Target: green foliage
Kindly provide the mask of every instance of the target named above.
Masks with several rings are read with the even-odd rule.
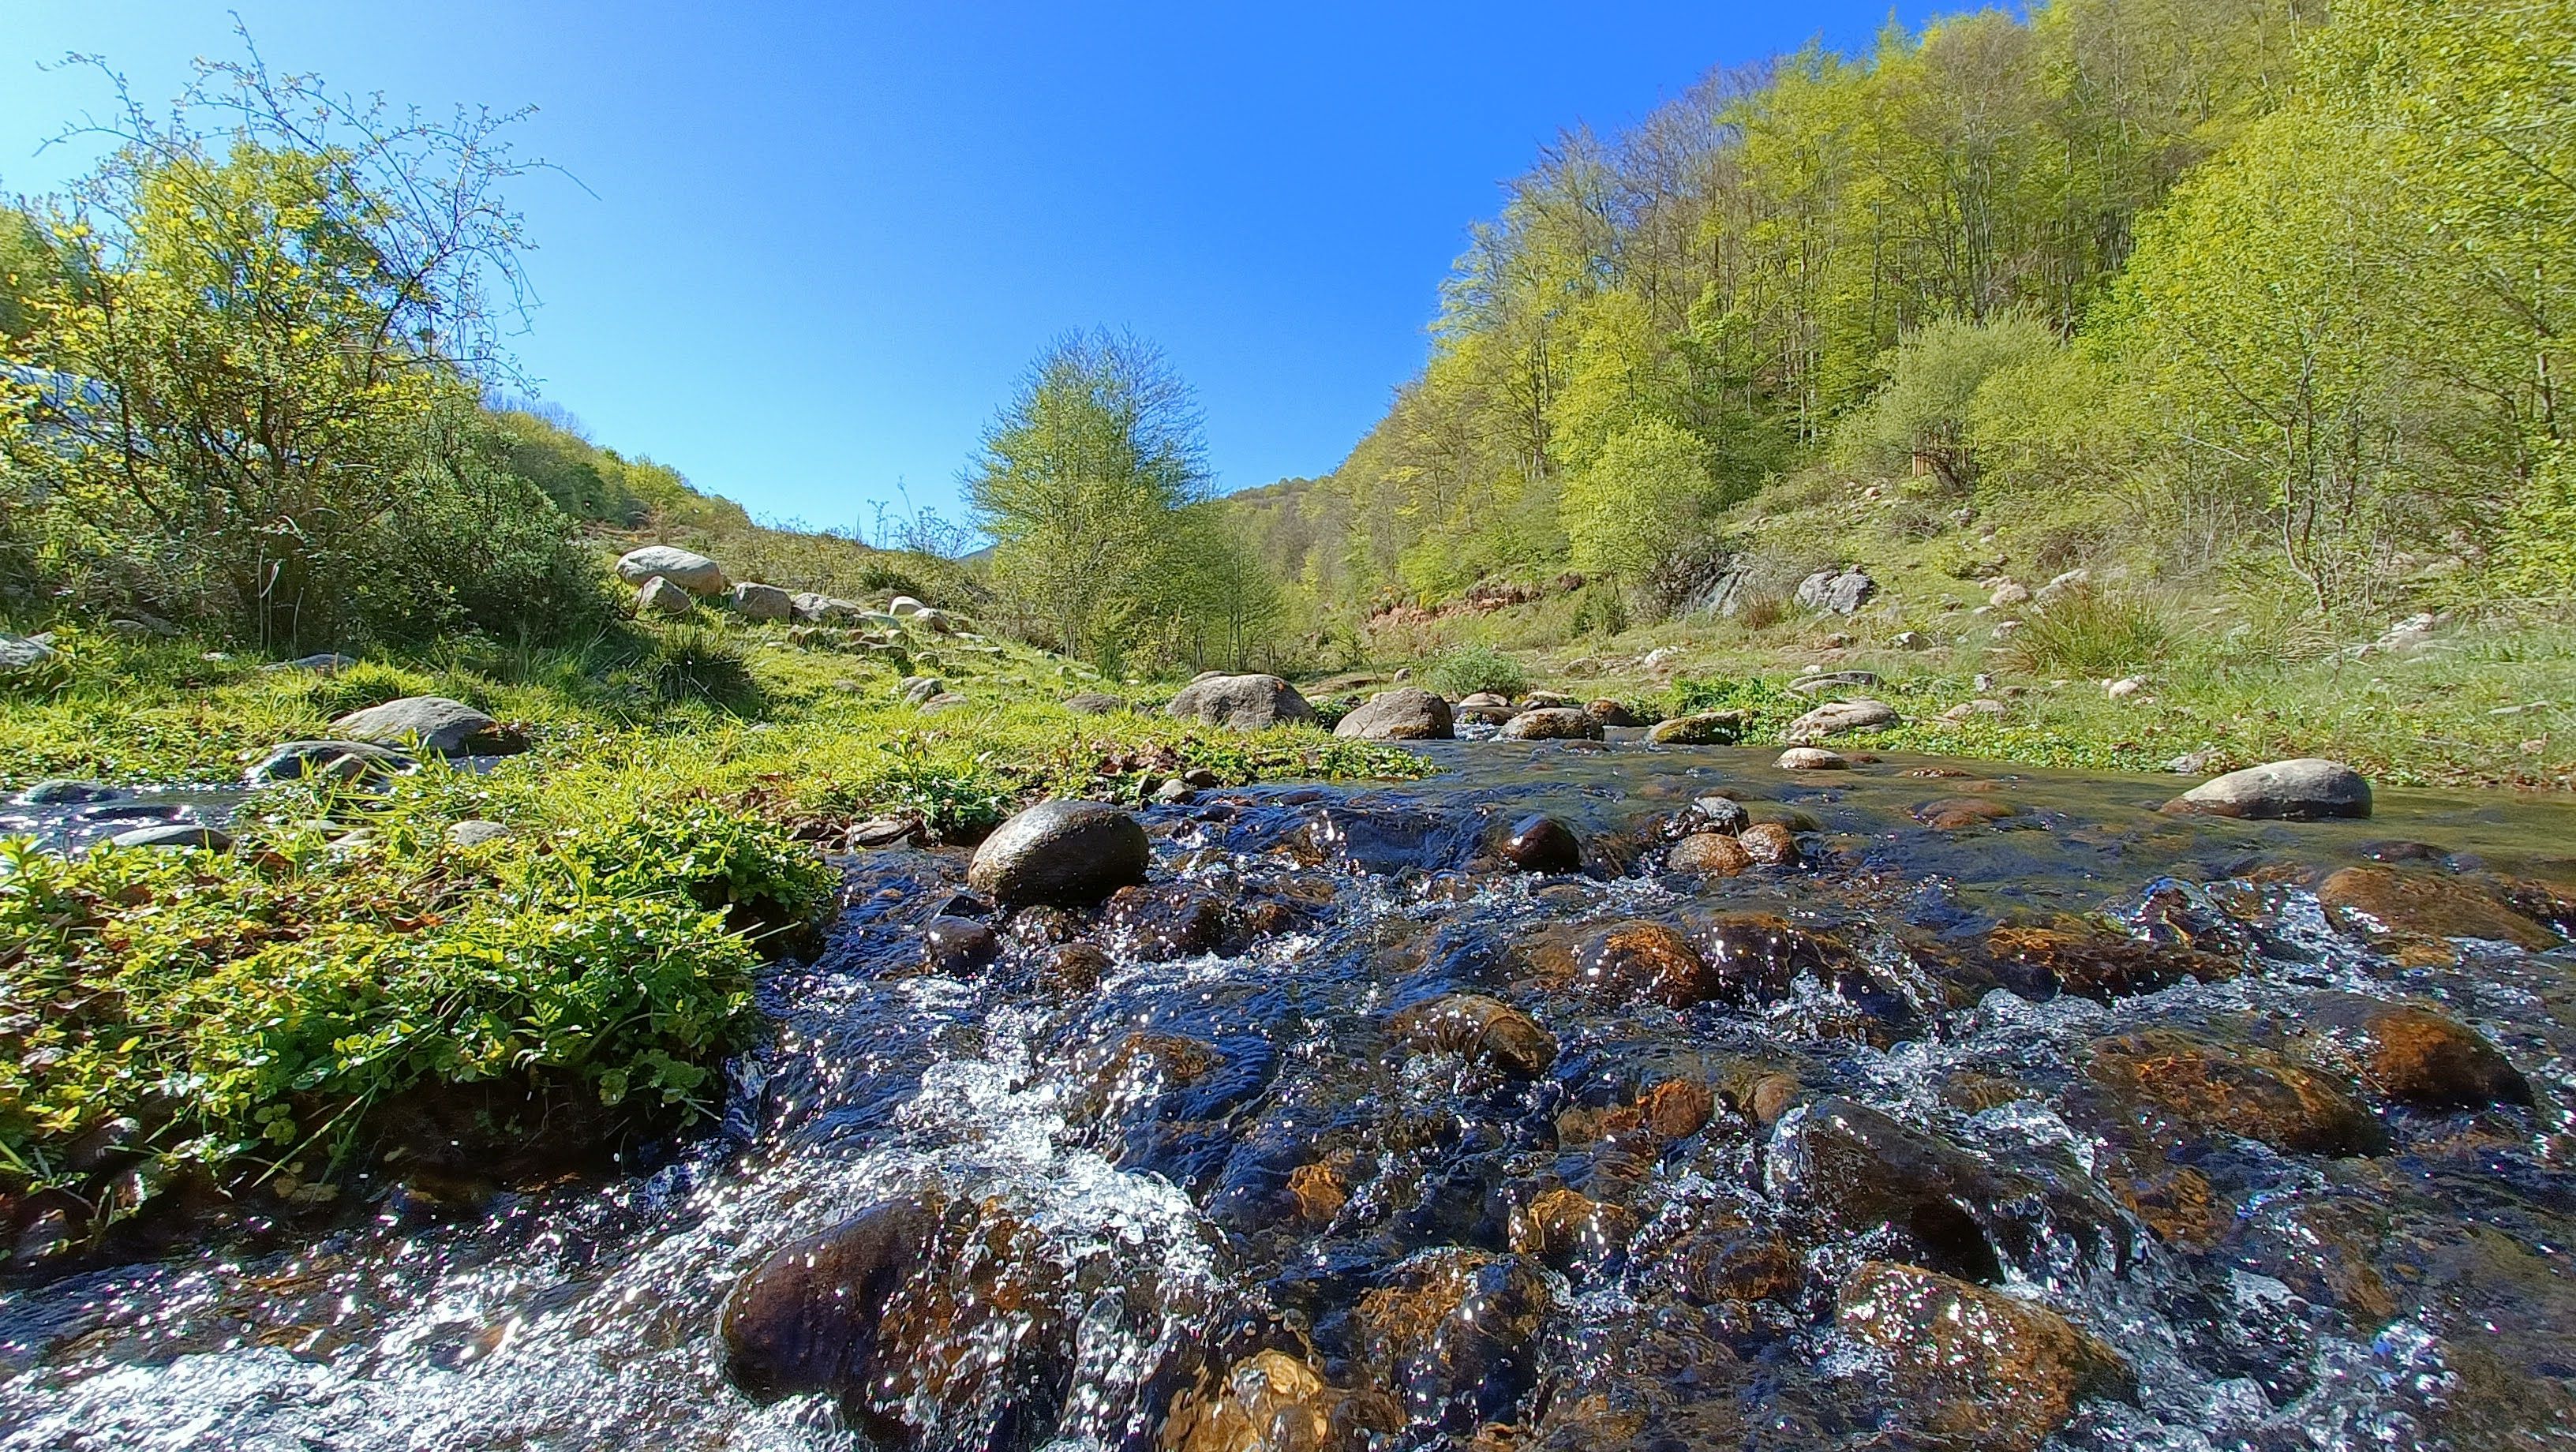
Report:
[[[997,768],[992,753],[978,753],[961,759],[940,757],[917,738],[907,737],[880,743],[881,756],[860,780],[855,795],[872,807],[917,818],[931,835],[954,840],[970,840],[1000,823],[1008,813],[1014,793],[1011,783]]]
[[[1448,652],[1430,664],[1423,673],[1427,685],[1451,699],[1486,691],[1514,699],[1529,688],[1527,672],[1516,660],[1488,646],[1470,645]]]
[[[758,708],[761,692],[744,651],[716,630],[702,626],[681,625],[656,635],[642,668],[657,699],[668,702],[702,702],[731,714],[749,714]]]
[[[1948,313],[1906,332],[1896,350],[1888,384],[1840,424],[1836,436],[1837,454],[1849,465],[1890,477],[1915,467],[1927,470],[1955,490],[1974,483],[1980,455],[1975,426],[1981,412],[1991,418],[1995,404],[1979,405],[1982,392],[1999,378],[2018,380],[2044,368],[2062,349],[2055,331],[2035,314],[2015,309],[1983,322]]]
[[[2081,679],[2109,679],[2152,667],[2166,658],[2171,643],[2169,630],[2160,614],[2146,601],[2133,595],[2078,586],[2064,589],[2039,608],[2029,611],[2006,647],[2007,657],[2019,668],[2041,676],[2062,674]]]
[[[124,1142],[150,1154],[145,1178],[161,1182],[185,1171],[321,1182],[345,1161],[369,1115],[426,1086],[490,1083],[536,1091],[572,1088],[652,1120],[707,1112],[714,1064],[750,1035],[752,948],[725,916],[774,926],[813,917],[829,899],[830,873],[776,828],[702,803],[633,809],[567,830],[545,845],[469,861],[439,847],[435,819],[415,831],[416,814],[437,803],[436,782],[372,806],[385,856],[329,851],[301,827],[265,828],[267,852],[230,854],[115,849],[68,860],[13,846],[0,864],[0,1005],[15,1041],[0,1074],[0,1183],[12,1189],[72,1179],[68,1147],[116,1119],[135,1121]]]
[[[1676,716],[1713,712],[1736,712],[1743,718],[1742,734],[1749,739],[1776,739],[1789,723],[1812,707],[1813,702],[1764,677],[1744,677],[1728,679],[1681,678],[1674,683],[1671,714]]]
[[[1640,581],[1706,526],[1706,515],[1716,500],[1701,440],[1668,422],[1649,417],[1606,439],[1587,467],[1568,482],[1559,504],[1575,569],[1619,581]]]

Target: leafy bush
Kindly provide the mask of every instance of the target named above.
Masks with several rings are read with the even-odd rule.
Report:
[[[1776,733],[1814,704],[1777,684],[1761,678],[1714,680],[1684,678],[1675,682],[1671,715],[1678,716],[1712,712],[1738,712],[1744,720],[1743,735],[1751,737]]]
[[[872,808],[917,816],[930,834],[954,840],[975,837],[998,823],[1008,814],[1015,792],[1011,781],[998,769],[989,753],[979,753],[962,760],[938,757],[919,737],[903,736],[882,743],[883,756],[857,787],[857,794]]]
[[[1501,652],[1485,645],[1466,645],[1448,652],[1433,662],[1424,673],[1426,681],[1436,690],[1453,699],[1480,692],[1490,692],[1514,699],[1528,688],[1528,675],[1520,664]]]
[[[2006,646],[2006,658],[2019,668],[2035,674],[2061,674],[2086,678],[2116,677],[2152,665],[2167,651],[2170,635],[2161,617],[2147,603],[2134,597],[2077,586],[2066,589],[2028,615]]]
[[[351,1160],[361,1126],[415,1092],[478,1083],[533,1095],[577,1091],[639,1123],[684,1121],[710,1109],[713,1066],[753,1032],[751,941],[726,920],[745,911],[766,921],[814,915],[830,896],[828,869],[776,829],[702,803],[609,816],[494,860],[445,853],[425,822],[384,833],[377,854],[324,851],[319,839],[291,828],[269,833],[263,851],[223,855],[115,849],[70,860],[0,845],[0,1195],[53,1185],[89,1198],[94,1228],[116,1218],[157,1187],[196,1173],[229,1185],[326,1186]],[[389,825],[436,793],[435,784],[377,805]],[[99,1170],[101,1142],[119,1146],[109,1165],[141,1164],[131,1185]]]

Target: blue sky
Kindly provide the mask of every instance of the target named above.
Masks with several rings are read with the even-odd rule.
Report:
[[[957,513],[957,477],[981,428],[1036,350],[1068,327],[1126,327],[1159,343],[1200,393],[1221,488],[1331,469],[1422,360],[1439,277],[1501,188],[1561,126],[1626,124],[1715,65],[1752,61],[1816,39],[1856,49],[1891,13],[1879,3],[1749,4],[1304,3],[1297,6],[731,3],[299,0],[8,0],[0,26],[0,188],[40,192],[88,160],[83,150],[37,146],[109,94],[95,73],[39,68],[70,50],[102,54],[152,100],[177,91],[195,54],[234,54],[228,11],[238,9],[273,66],[439,109],[453,102],[538,107],[520,142],[580,179],[533,178],[514,193],[541,247],[529,260],[543,303],[516,349],[527,371],[607,444],[656,458],[767,516],[848,526],[904,485],[913,501]]]

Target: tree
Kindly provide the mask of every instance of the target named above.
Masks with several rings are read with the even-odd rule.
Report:
[[[1640,580],[1699,530],[1715,496],[1700,440],[1666,421],[1649,418],[1612,437],[1585,471],[1567,486],[1561,506],[1575,568],[1629,584]]]
[[[89,398],[16,435],[6,458],[40,511],[48,559],[90,594],[123,597],[163,612],[222,616],[263,644],[311,649],[366,633],[443,628],[445,618],[404,617],[392,602],[458,598],[453,590],[385,590],[384,571],[420,559],[422,510],[465,519],[435,494],[460,477],[465,436],[448,422],[474,410],[479,387],[510,372],[492,299],[522,297],[521,220],[500,199],[502,185],[529,170],[501,136],[511,117],[466,111],[443,123],[338,96],[312,77],[272,75],[253,53],[248,62],[200,62],[197,81],[163,119],[125,98],[114,150],[82,183],[38,207],[46,244],[77,284],[37,295],[25,347],[35,364],[84,383]],[[567,523],[538,497],[525,501],[557,554],[569,548]]]
[[[976,520],[994,541],[993,578],[1005,597],[1048,626],[1066,653],[1098,659],[1118,649],[1117,631],[1156,594],[1157,581],[1182,544],[1184,511],[1204,498],[1210,481],[1195,400],[1156,348],[1131,336],[1094,332],[1061,337],[1031,366],[1014,397],[991,424],[964,481]]]
[[[2048,360],[2060,350],[2060,341],[2049,326],[2030,313],[2014,310],[1982,323],[1957,314],[1946,314],[1907,332],[1895,353],[1889,382],[1868,403],[1845,418],[1837,432],[1837,451],[1847,464],[1891,475],[1911,467],[1931,474],[1952,490],[1964,490],[1976,480],[1977,452],[1973,426],[1979,393],[1996,377]]]

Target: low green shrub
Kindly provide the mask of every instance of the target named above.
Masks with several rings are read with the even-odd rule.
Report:
[[[734,714],[749,715],[759,710],[761,691],[745,652],[718,631],[704,626],[681,626],[659,636],[644,666],[656,697],[672,703],[701,702]]]
[[[1436,690],[1453,699],[1478,692],[1489,692],[1515,698],[1528,689],[1527,671],[1514,659],[1486,645],[1472,644],[1456,648],[1439,657],[1424,672],[1424,679]]]
[[[1749,677],[1736,679],[1681,679],[1675,682],[1669,715],[1678,716],[1727,711],[1739,713],[1743,719],[1742,735],[1749,740],[1774,736],[1814,703],[1767,679]]]

